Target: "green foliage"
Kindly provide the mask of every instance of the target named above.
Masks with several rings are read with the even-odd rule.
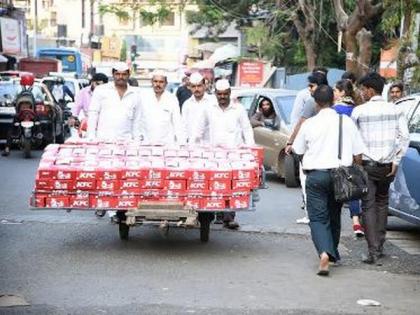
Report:
[[[127,59],[127,42],[124,40],[123,40],[120,53],[120,61],[121,61],[125,62]]]

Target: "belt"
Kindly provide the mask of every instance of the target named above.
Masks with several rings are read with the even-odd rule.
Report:
[[[364,166],[377,167],[387,167],[391,166],[392,163],[380,163],[375,161],[371,161],[363,160],[362,163]]]
[[[323,172],[329,172],[332,170],[330,169],[312,169],[310,170],[304,170],[302,171],[306,174],[316,171]]]

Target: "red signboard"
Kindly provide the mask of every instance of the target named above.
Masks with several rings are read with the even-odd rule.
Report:
[[[239,85],[242,86],[257,86],[261,84],[263,80],[264,69],[264,65],[262,62],[252,61],[244,61],[239,64]]]

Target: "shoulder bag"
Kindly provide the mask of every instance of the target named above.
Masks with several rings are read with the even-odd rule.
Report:
[[[355,164],[349,166],[343,166],[341,165],[337,168],[331,170],[331,174],[333,182],[334,190],[335,200],[339,202],[344,202],[353,200],[357,200],[367,194],[368,190],[368,178],[367,174],[361,165]],[[339,137],[338,154],[338,158],[341,164],[343,128],[343,119],[342,115],[339,115]]]

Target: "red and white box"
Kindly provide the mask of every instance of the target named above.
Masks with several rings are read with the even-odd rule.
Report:
[[[121,180],[120,183],[120,189],[123,190],[137,190],[139,193],[139,189],[141,188],[139,179],[127,179],[125,180]]]
[[[61,180],[71,180],[76,179],[76,169],[70,167],[65,169],[62,168],[58,168],[55,175],[55,178]]]
[[[40,166],[37,171],[37,178],[42,179],[51,179],[55,178],[57,170],[55,166],[53,165],[50,165],[46,166]]]
[[[257,173],[255,169],[251,168],[247,169],[234,169],[232,172],[232,177],[233,179],[242,180],[249,180],[253,179],[257,177]]]
[[[204,199],[203,197],[202,208],[202,209],[209,210],[222,210],[227,208],[227,200],[223,198],[219,198],[205,197]]]
[[[47,197],[45,206],[48,208],[69,208],[70,203],[69,201],[69,197],[67,196],[55,196],[53,197]]]
[[[162,192],[160,189],[141,189],[140,192],[140,196],[142,199],[153,200],[159,200],[161,196]]]
[[[86,180],[95,179],[97,178],[97,174],[95,169],[93,168],[82,168],[78,170],[76,176],[77,180]]]
[[[161,168],[152,168],[146,172],[146,176],[148,179],[159,180],[167,178],[167,169]]]
[[[44,179],[36,179],[35,184],[35,189],[38,190],[49,190],[53,189],[52,182],[52,180]]]
[[[69,201],[70,199],[70,205],[68,205],[72,208],[81,208],[85,209],[90,208],[90,199],[89,194],[78,194],[70,196]]]
[[[248,209],[250,206],[250,197],[249,192],[248,194],[233,196],[230,198],[229,203],[229,207],[232,209]]]
[[[123,197],[119,197],[117,201],[116,208],[121,209],[134,209],[138,208],[139,198],[136,196],[121,196]]]
[[[143,179],[147,177],[148,173],[148,172],[146,169],[138,167],[133,167],[135,168],[127,168],[122,170],[121,173],[121,178],[126,179]]]
[[[224,179],[222,180],[210,180],[209,183],[209,190],[212,191],[216,191],[228,193],[232,190],[232,186],[231,188],[232,183],[231,180],[228,180]]]
[[[74,186],[75,190],[91,191],[96,189],[96,180],[92,179],[88,179],[90,180],[76,180]]]
[[[251,179],[249,180],[232,180],[232,190],[241,190],[245,189],[250,190],[254,188],[255,183],[255,179]]]
[[[63,190],[70,191],[75,189],[75,181],[73,180],[52,180],[52,188],[55,190]]]
[[[35,193],[33,197],[33,202],[32,206],[38,208],[44,208],[46,206],[46,202],[47,194],[45,194]]]
[[[210,180],[228,180],[232,179],[232,170],[211,170],[210,173]]]
[[[190,180],[187,183],[187,190],[208,190],[209,188],[208,181],[204,180],[200,181]]]
[[[160,179],[145,179],[139,181],[140,185],[140,189],[160,189],[164,188],[164,180]]]
[[[164,187],[169,190],[184,191],[186,190],[187,186],[187,181],[184,179],[168,179],[170,180],[165,180]]]
[[[120,189],[120,181],[118,180],[97,180],[96,185],[96,189],[101,190],[105,190],[116,191]]]
[[[117,202],[117,197],[111,196],[90,196],[90,205],[92,208],[103,209],[111,209],[116,208]]]
[[[97,177],[98,179],[107,180],[117,180],[122,178],[122,173],[121,169],[98,169],[97,172]]]
[[[169,179],[188,179],[192,178],[192,171],[190,170],[177,170],[169,169],[166,174],[166,178]]]
[[[185,205],[192,208],[193,209],[201,209],[202,207],[202,203],[203,199],[195,198],[186,198]]]
[[[209,180],[211,175],[211,171],[203,169],[199,170],[195,169],[192,172],[192,180],[197,181]]]

